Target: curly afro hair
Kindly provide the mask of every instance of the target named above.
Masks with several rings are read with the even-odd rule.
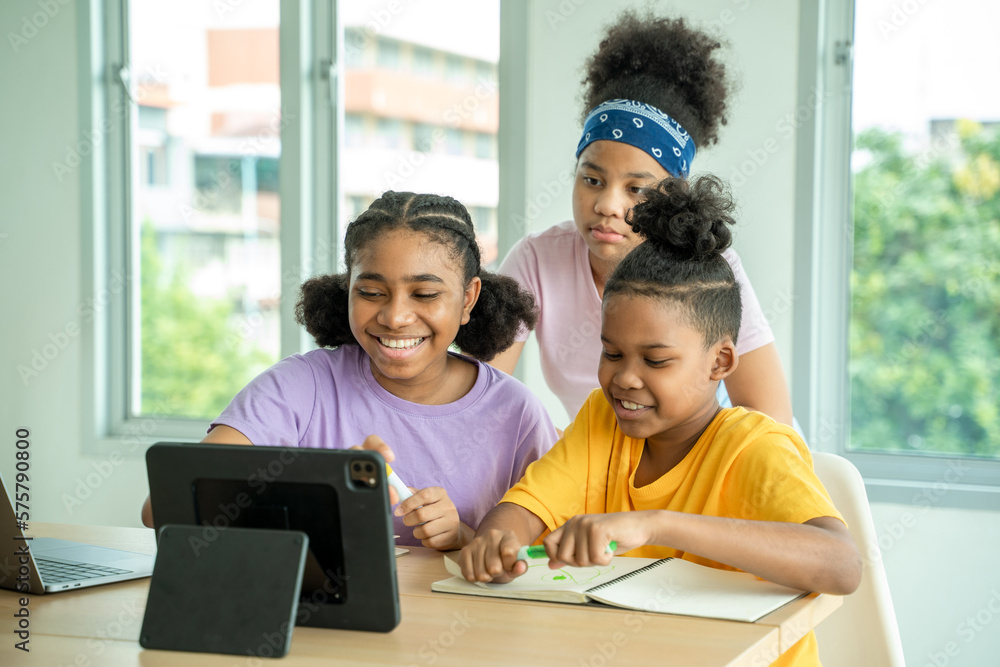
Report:
[[[349,287],[351,270],[358,253],[373,241],[396,229],[404,229],[419,232],[427,237],[427,242],[440,244],[448,249],[466,283],[478,276],[482,282],[480,295],[467,323],[459,328],[455,342],[462,351],[484,361],[489,361],[512,345],[521,326],[531,330],[538,319],[534,296],[522,289],[513,279],[483,271],[480,265],[480,251],[470,215],[463,205],[451,197],[388,191],[348,226],[344,241],[347,272],[343,274],[319,276],[306,281],[302,286],[296,309],[296,319],[322,348],[357,343],[350,329],[349,316]]]
[[[720,126],[727,124],[727,100],[731,85],[727,79],[724,64],[716,59],[716,53],[722,46],[721,42],[702,31],[692,29],[682,17],[674,19],[654,16],[651,12],[641,15],[633,11],[625,11],[608,30],[597,51],[585,64],[582,120],[597,105],[610,99],[629,99],[651,104],[677,120],[691,136],[698,147],[706,147],[717,142]]]
[[[715,176],[707,175],[690,181],[668,177],[643,191],[644,200],[631,209],[628,221],[633,230],[646,240],[622,260],[607,281],[604,294],[605,303],[614,294],[665,299],[683,306],[688,322],[703,333],[706,347],[728,336],[736,344],[741,321],[742,309],[739,285],[728,262],[722,253],[731,245],[735,206],[732,196],[722,181]]]

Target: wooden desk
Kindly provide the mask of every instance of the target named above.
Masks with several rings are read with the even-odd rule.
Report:
[[[752,624],[569,605],[431,593],[430,583],[448,576],[438,551],[410,547],[410,553],[397,559],[402,622],[388,634],[296,627],[290,653],[278,665],[356,664],[377,665],[572,665],[578,667],[662,663],[703,667],[718,665],[756,667],[768,664],[836,609],[842,602],[837,596],[812,595],[792,603]],[[18,593],[0,589],[0,617],[4,618],[0,664],[30,667],[92,666],[153,667],[183,664],[252,667],[269,663],[253,657],[144,650],[137,644],[150,580],[142,579],[72,591],[30,596],[30,654],[13,649],[12,615],[18,608]],[[52,536],[153,554],[154,532],[148,529],[94,527],[33,523],[28,533],[38,536]]]

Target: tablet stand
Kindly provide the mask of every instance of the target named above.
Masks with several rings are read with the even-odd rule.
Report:
[[[144,648],[232,654],[262,657],[280,657],[288,652],[295,622],[309,539],[302,531],[230,528],[217,529],[210,526],[164,525],[159,534],[157,553],[139,642]]]

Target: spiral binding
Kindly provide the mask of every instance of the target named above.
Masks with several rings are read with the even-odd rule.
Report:
[[[612,586],[630,578],[637,576],[674,559],[673,557],[668,557],[649,564],[641,568],[628,573],[607,582],[586,590],[585,593],[589,594]]]

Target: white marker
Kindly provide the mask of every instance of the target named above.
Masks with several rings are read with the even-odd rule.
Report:
[[[399,497],[399,502],[401,502],[412,496],[413,494],[403,482],[398,475],[394,472],[389,464],[386,464],[386,468],[388,475],[388,481],[391,487],[395,489]]]

